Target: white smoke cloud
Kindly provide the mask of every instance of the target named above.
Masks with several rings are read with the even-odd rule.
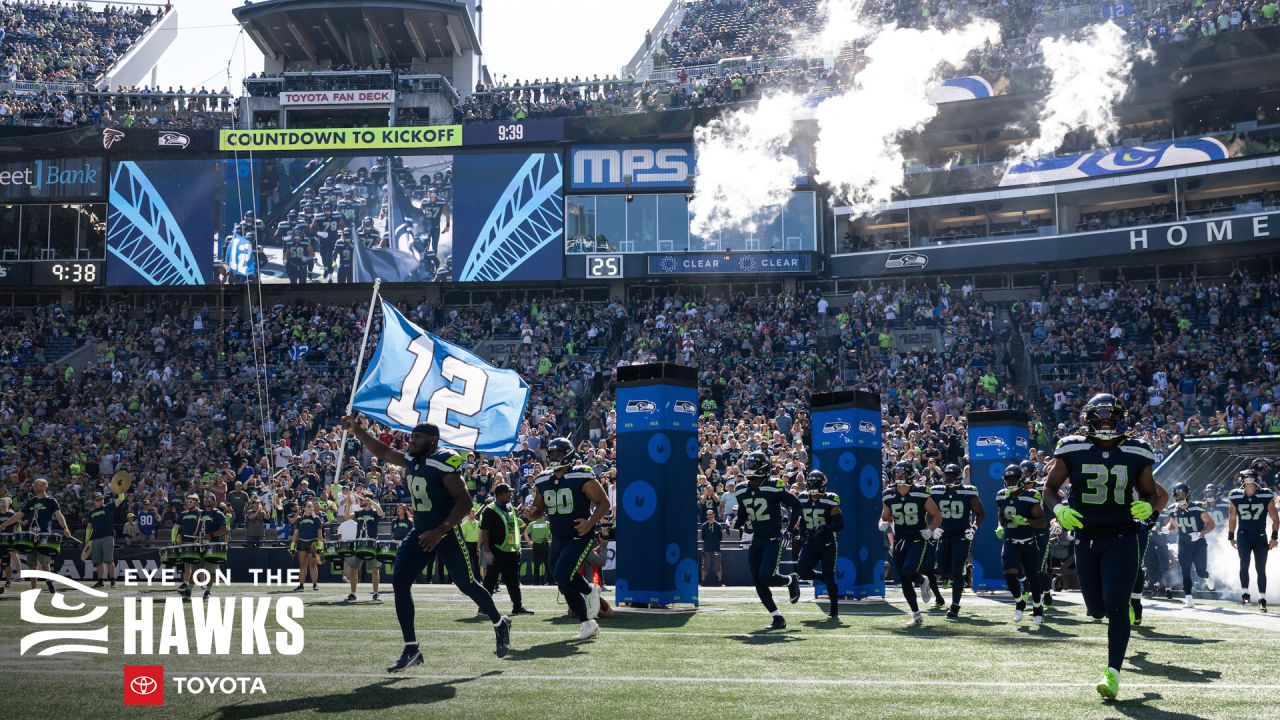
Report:
[[[1135,51],[1134,46],[1126,41],[1123,30],[1112,22],[1089,27],[1085,32],[1085,39],[1080,41],[1049,37],[1040,41],[1045,64],[1051,75],[1050,87],[1039,115],[1039,137],[1013,149],[1021,160],[1031,159],[1053,153],[1060,147],[1067,134],[1077,129],[1089,131],[1098,145],[1104,145],[1117,128],[1114,108],[1128,90],[1128,78],[1136,58],[1145,59],[1151,56],[1151,50]]]
[[[818,137],[815,149],[816,180],[830,186],[838,197],[856,208],[867,209],[889,201],[894,189],[904,184],[904,159],[899,140],[905,134],[921,130],[938,111],[926,96],[940,64],[959,65],[967,54],[986,43],[999,41],[999,26],[983,19],[951,32],[886,27],[866,49],[867,64],[857,76],[852,89],[819,105],[815,114],[818,125]]]
[[[704,236],[723,230],[736,230],[749,233],[775,217],[788,200],[800,169],[798,161],[786,148],[792,140],[795,125],[793,115],[803,100],[789,93],[767,97],[752,108],[730,112],[694,130],[698,169],[694,197],[690,204],[691,230],[695,235]]]

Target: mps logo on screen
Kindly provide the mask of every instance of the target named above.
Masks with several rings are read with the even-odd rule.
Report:
[[[50,609],[78,614],[48,614],[37,606],[43,589],[29,589],[20,594],[20,621],[45,629],[35,629],[20,640],[19,656],[45,657],[63,654],[109,655],[112,629],[122,632],[124,657],[207,655],[256,655],[300,656],[304,648],[303,601],[293,596],[284,598],[232,596],[187,599],[171,593],[168,597],[125,596],[118,625],[108,620],[110,594],[55,573],[26,569],[20,578],[49,583],[55,588]],[[174,695],[239,695],[268,694],[262,677],[214,672],[184,672],[168,678]],[[124,665],[124,705],[164,705],[166,693],[165,667],[156,665]],[[124,586],[153,591],[177,588],[177,571],[167,568],[156,570],[124,570]],[[278,571],[251,569],[254,586],[292,587],[299,575],[298,570]],[[192,574],[191,583],[211,587],[231,584],[227,571],[198,568]],[[269,633],[269,616],[276,632]]]

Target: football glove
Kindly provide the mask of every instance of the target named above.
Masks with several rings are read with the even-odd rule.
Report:
[[[1076,530],[1083,527],[1082,518],[1082,514],[1063,503],[1059,503],[1054,510],[1055,515],[1062,529],[1067,530]]]
[[[1021,527],[1027,525],[1029,521],[1024,517],[1020,515],[1015,515],[1012,519],[1010,523],[1015,527]]]
[[[969,526],[964,533],[964,538],[971,541],[975,538],[976,534],[976,528]]]
[[[929,528],[925,528],[919,531],[923,539],[928,540],[933,540],[933,530]]]
[[[291,543],[289,547],[290,554],[291,553],[295,553],[296,551],[296,543]]]
[[[1191,532],[1190,535],[1190,540],[1193,542],[1199,541],[1203,536],[1201,532]]]
[[[1148,502],[1141,500],[1136,500],[1131,503],[1131,514],[1134,519],[1140,521],[1145,521],[1153,514],[1153,506]]]
[[[943,531],[940,527],[932,530],[932,540],[940,540],[943,535]]]
[[[1005,535],[1005,530],[1003,526],[998,525],[995,531],[995,534],[998,539],[1003,540]]]
[[[878,525],[879,530],[886,533],[890,530],[891,524],[887,521],[881,520]]]

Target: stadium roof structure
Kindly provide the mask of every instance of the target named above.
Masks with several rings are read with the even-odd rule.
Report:
[[[1250,436],[1218,436],[1186,438],[1154,469],[1156,479],[1167,488],[1184,481],[1197,492],[1206,484],[1212,482],[1221,487],[1229,487],[1234,483],[1235,473],[1249,466],[1258,457],[1270,459],[1280,457],[1280,435],[1254,435]]]
[[[480,43],[466,3],[449,0],[264,0],[232,9],[233,15],[268,57],[289,64],[380,65],[409,66],[431,58],[454,57],[480,52]]]

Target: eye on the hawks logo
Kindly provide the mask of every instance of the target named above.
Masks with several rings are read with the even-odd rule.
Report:
[[[111,128],[104,128],[102,136],[102,141],[104,149],[111,149],[114,144],[123,138],[125,134],[119,130]]]
[[[124,666],[124,705],[131,706],[164,705],[164,666]]]

